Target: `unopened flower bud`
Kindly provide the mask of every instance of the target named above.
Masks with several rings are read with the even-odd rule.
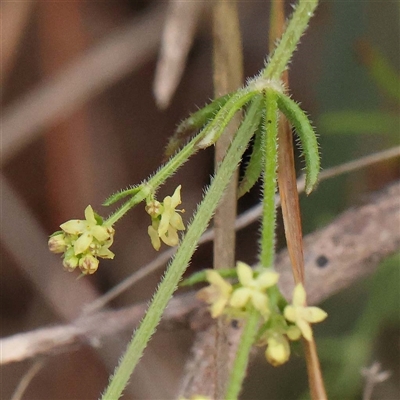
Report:
[[[58,253],[62,253],[66,251],[67,245],[65,239],[65,235],[62,233],[56,235],[49,238],[48,245],[50,251],[57,254]]]
[[[289,339],[293,341],[298,340],[299,340],[302,335],[302,334],[299,328],[295,325],[290,325],[292,326],[289,326],[286,333]]]
[[[290,356],[290,347],[288,341],[284,336],[278,333],[270,336],[267,340],[268,345],[265,354],[267,359],[270,364],[274,366],[278,366],[283,364],[287,362]]]
[[[79,267],[81,270],[83,274],[93,274],[97,271],[99,263],[99,260],[90,254],[87,254],[79,260]]]
[[[161,204],[159,201],[155,200],[152,200],[148,202],[145,208],[146,212],[152,217],[154,218],[158,217],[161,213]]]
[[[67,271],[71,272],[75,270],[79,263],[79,258],[73,255],[71,257],[65,258],[64,257],[63,264],[64,267]]]

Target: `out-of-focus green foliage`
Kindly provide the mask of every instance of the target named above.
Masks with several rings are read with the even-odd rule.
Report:
[[[374,111],[362,112],[349,110],[351,111],[345,111],[324,113],[319,119],[319,123],[323,128],[325,134],[374,134],[379,135],[386,134],[398,138],[399,120],[399,115],[393,113],[382,111]]]

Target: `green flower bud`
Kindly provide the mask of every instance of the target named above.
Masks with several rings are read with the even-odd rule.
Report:
[[[63,263],[64,268],[68,271],[71,272],[75,270],[79,263],[79,258],[74,255],[72,255],[72,256],[64,258]]]
[[[274,366],[278,366],[283,364],[287,362],[290,356],[290,347],[288,341],[284,335],[277,333],[273,333],[267,340],[268,345],[266,349],[265,355],[269,363]]]

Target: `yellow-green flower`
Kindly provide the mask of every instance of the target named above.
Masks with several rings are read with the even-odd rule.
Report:
[[[176,208],[181,202],[181,194],[180,196],[181,185],[179,185],[172,196],[165,197],[162,203],[159,202],[153,199],[148,202],[145,209],[152,218],[152,224],[148,227],[148,231],[153,247],[158,251],[161,246],[161,241],[172,247],[178,245],[179,239],[177,231],[185,229],[181,216]]]
[[[231,284],[222,278],[220,274],[215,270],[207,270],[206,275],[207,281],[211,284],[198,292],[197,297],[211,305],[210,310],[212,318],[216,318],[221,315],[222,315],[228,303],[231,294],[233,289]]]
[[[113,244],[114,238],[112,234],[106,241],[105,241],[101,243],[96,243],[92,242],[89,247],[90,251],[91,254],[98,257],[105,259],[113,259],[115,255],[112,251],[109,250],[109,247]]]
[[[255,308],[262,314],[264,318],[268,318],[270,312],[269,307],[269,300],[266,292],[267,288],[274,286],[278,282],[279,274],[271,271],[267,271],[260,273],[255,279],[253,276],[254,272],[250,266],[242,262],[237,262],[237,268],[238,278],[242,287],[234,290],[229,303],[230,307],[242,309],[250,301]]]
[[[277,332],[273,332],[267,335],[267,347],[265,353],[266,358],[269,363],[274,366],[278,366],[285,363],[289,360],[290,354],[290,346],[287,337],[281,333]]]
[[[109,239],[114,233],[114,228],[99,225],[95,217],[92,207],[89,205],[85,210],[85,220],[71,220],[61,225],[60,226],[63,231],[69,234],[78,236],[78,238],[73,245],[75,254],[76,255],[84,253],[95,239],[100,243]]]
[[[306,293],[303,285],[300,283],[296,285],[293,293],[293,297],[292,304],[285,307],[284,311],[284,315],[287,320],[291,322],[295,323],[300,330],[304,338],[309,341],[311,340],[313,335],[310,323],[315,323],[323,321],[327,317],[327,313],[321,309],[317,307],[306,307]]]

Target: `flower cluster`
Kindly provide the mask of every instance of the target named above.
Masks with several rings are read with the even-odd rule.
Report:
[[[251,267],[242,262],[238,262],[236,267],[239,283],[238,287],[235,287],[221,277],[217,270],[206,270],[206,278],[211,285],[202,289],[198,292],[198,297],[208,303],[210,306],[212,317],[215,318],[223,314],[231,315],[240,315],[245,311],[250,304],[260,312],[263,317],[267,319],[270,313],[269,304],[269,300],[266,291],[268,288],[273,286],[277,283],[279,275],[271,271],[264,271],[254,278],[254,272]]]
[[[146,203],[146,211],[151,217],[151,224],[148,228],[148,232],[154,249],[158,251],[161,246],[161,241],[167,245],[172,247],[178,245],[179,239],[177,231],[180,230],[185,230],[181,215],[177,212],[184,212],[184,210],[176,210],[176,208],[181,202],[181,194],[180,196],[181,185],[179,185],[174,192],[172,196],[168,196],[164,198],[163,202],[159,202],[153,198],[149,199]]]
[[[83,274],[92,274],[96,272],[99,262],[98,258],[109,259],[114,259],[114,254],[108,249],[112,244],[115,231],[112,226],[105,225],[100,217],[95,213],[90,205],[85,210],[85,220],[72,220],[60,225],[61,231],[57,231],[49,238],[48,245],[51,252],[56,253],[63,253],[63,265],[66,270],[73,271],[78,267]]]
[[[198,297],[209,304],[212,317],[215,318],[224,315],[233,318],[240,316],[244,316],[249,307],[256,309],[261,315],[263,323],[259,335],[259,344],[267,346],[265,354],[268,361],[275,367],[284,363],[290,358],[290,349],[289,340],[299,340],[302,335],[309,342],[312,338],[312,330],[310,324],[322,321],[327,317],[327,313],[317,307],[306,307],[306,293],[302,284],[298,284],[294,290],[292,304],[288,305],[281,311],[275,302],[273,305],[267,291],[278,283],[279,274],[270,270],[263,271],[258,274],[249,266],[242,262],[238,262],[236,268],[239,283],[234,285],[222,278],[217,270],[206,270],[206,277],[210,285],[198,291]]]

